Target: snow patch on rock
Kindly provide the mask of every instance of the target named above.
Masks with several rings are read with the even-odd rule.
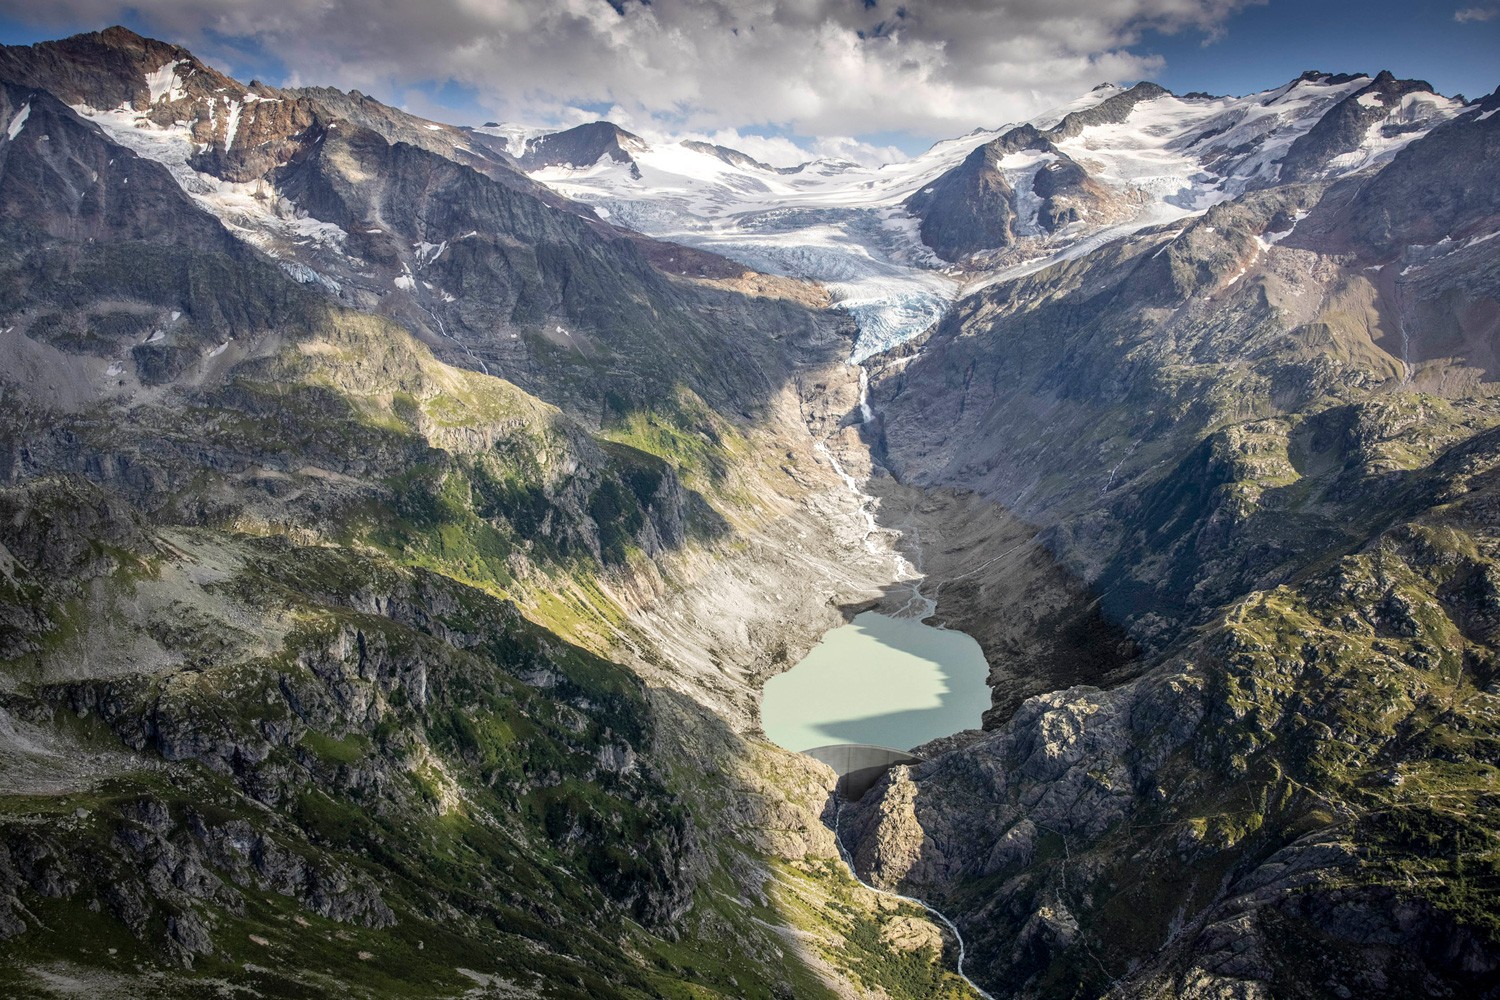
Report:
[[[189,64],[187,60],[179,60],[167,63],[155,70],[146,74],[145,81],[149,91],[149,101],[153,106],[164,98],[174,102],[185,96],[182,87],[183,81],[178,72],[180,68]]]
[[[23,104],[13,117],[7,128],[7,135],[10,140],[14,140],[21,131],[25,123],[29,116],[30,108],[29,102]]]

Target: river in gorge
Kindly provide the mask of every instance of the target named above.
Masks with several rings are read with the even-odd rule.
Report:
[[[797,665],[766,682],[762,705],[762,727],[770,740],[794,752],[837,743],[866,743],[903,750],[980,724],[982,712],[990,706],[986,663],[977,642],[965,633],[932,627],[914,619],[864,612],[849,623],[828,633]]]

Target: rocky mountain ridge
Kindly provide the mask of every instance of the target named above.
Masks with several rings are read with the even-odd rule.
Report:
[[[1241,97],[1171,93],[1147,81],[1127,89],[1107,86],[1026,122],[943,141],[910,161],[871,167],[822,161],[781,169],[691,146],[640,144],[630,155],[628,169],[607,156],[529,170],[534,177],[642,232],[713,250],[762,270],[823,280],[861,326],[855,361],[889,349],[928,330],[958,298],[981,287],[1078,257],[1129,234],[1188,218],[1251,191],[1296,181],[1335,180],[1383,165],[1407,144],[1463,111],[1462,102],[1436,94],[1422,81],[1309,71],[1279,88]]]
[[[1140,676],[1038,695],[993,718],[994,732],[931,762],[901,770],[846,815],[845,836],[869,876],[957,911],[986,986],[1008,996],[1491,996],[1497,988],[1493,820],[1495,656],[1483,583],[1494,567],[1492,349],[1500,290],[1496,185],[1475,171],[1500,140],[1489,97],[1409,143],[1389,161],[1347,179],[1264,185],[1187,221],[1146,230],[1067,263],[990,286],[962,302],[919,347],[877,366],[871,396],[887,464],[904,484],[974,489],[1040,530],[1032,542],[1087,582],[1106,621],[1127,626]],[[988,619],[1011,592],[1000,579],[974,585],[939,615],[980,638],[998,691],[1050,646],[1044,636],[1016,644],[1014,624]],[[1382,110],[1422,91],[1386,80],[1368,85]],[[1329,122],[1368,106],[1351,94]]]
[[[608,122],[603,121],[581,125],[563,132],[549,134],[527,141],[519,163],[525,171],[534,171],[550,167],[577,167],[594,165],[605,159],[628,165],[632,177],[640,179],[639,168],[631,157],[631,152],[647,148],[644,140]]]

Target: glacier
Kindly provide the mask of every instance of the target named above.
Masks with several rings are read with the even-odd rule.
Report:
[[[1279,88],[1240,97],[1169,94],[1138,102],[1121,122],[1092,122],[1054,144],[1131,210],[1122,218],[1090,218],[1048,234],[1037,223],[1040,201],[1032,192],[1034,177],[1056,155],[1035,150],[1007,154],[999,164],[1016,195],[1018,241],[1011,247],[978,253],[957,266],[939,259],[924,244],[903,202],[1014,126],[986,129],[941,142],[910,160],[871,167],[837,160],[816,160],[791,168],[773,168],[745,157],[719,155],[701,143],[656,142],[631,149],[631,164],[604,158],[595,164],[546,167],[530,176],[589,206],[612,224],[715,253],[759,271],[821,282],[860,330],[849,360],[856,364],[923,334],[963,295],[1084,254],[1145,228],[1177,222],[1279,179],[1282,161],[1294,143],[1340,102],[1370,86],[1373,78],[1310,73]],[[1381,166],[1420,134],[1461,112],[1462,102],[1422,91],[1406,95],[1368,130],[1358,149],[1332,159],[1327,176],[1342,176]],[[1114,85],[1102,85],[1089,94],[1024,122],[1042,131],[1126,91]],[[539,130],[504,125],[491,131],[511,136],[539,135]]]

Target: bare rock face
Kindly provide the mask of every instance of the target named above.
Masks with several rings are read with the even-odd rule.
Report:
[[[1405,97],[1416,94],[1432,94],[1431,86],[1424,81],[1398,80],[1388,71],[1382,71],[1368,86],[1339,102],[1306,133],[1293,142],[1282,161],[1279,179],[1282,183],[1306,181],[1328,171],[1330,161],[1357,148],[1366,141],[1370,127],[1386,121],[1393,109],[1400,109]],[[1423,123],[1419,113],[1405,116],[1384,126],[1387,130],[1422,129]]]
[[[907,200],[906,207],[921,220],[921,239],[942,258],[956,261],[979,251],[1005,248],[1013,244],[1026,226],[1034,224],[1044,236],[1089,218],[1106,218],[1120,198],[1089,176],[1084,167],[1057,149],[1045,135],[1028,126],[976,149],[962,164],[937,179]],[[1017,195],[1001,165],[1006,155],[1019,149],[1046,153],[1045,160],[1029,179],[1030,193],[1041,202],[1034,221],[1019,218]]]
[[[1327,224],[1356,245],[1361,253],[1374,260],[1385,260],[1411,246],[1439,244],[1442,240],[1485,235],[1489,230],[1471,232],[1479,220],[1492,220],[1500,211],[1500,187],[1485,166],[1500,150],[1500,128],[1493,111],[1500,106],[1500,96],[1491,95],[1397,156],[1390,166],[1378,174],[1344,206],[1329,213]]]
[[[0,77],[48,91],[67,105],[87,104],[102,109],[126,105],[149,114],[164,96],[172,103],[187,100],[205,100],[222,87],[242,93],[243,87],[217,71],[204,65],[182,47],[144,37],[119,26],[32,46],[7,46],[0,56]],[[150,75],[165,67],[167,71],[156,78]]]
[[[644,147],[644,140],[608,122],[602,121],[581,125],[565,131],[541,136],[528,142],[519,162],[524,170],[531,171],[557,166],[582,168],[591,166],[606,158],[615,162],[629,165],[632,176],[639,179],[640,172],[630,154]]]
[[[1090,126],[1115,124],[1125,121],[1139,104],[1171,94],[1167,89],[1149,81],[1143,81],[1122,92],[1113,95],[1092,107],[1068,114],[1054,127],[1045,133],[1050,139],[1065,139],[1077,135]]]
[[[939,178],[907,201],[907,208],[920,219],[922,240],[943,258],[954,260],[980,249],[1007,246],[1012,242],[1015,215],[1014,192],[997,165],[1004,154],[989,144],[978,148],[958,167]]]
[[[358,92],[347,93],[330,88],[277,89],[254,81],[247,86],[206,65],[183,48],[142,37],[120,26],[103,31],[27,47],[7,47],[0,57],[0,78],[50,93],[68,105],[103,111],[126,109],[164,129],[184,123],[195,148],[188,162],[199,172],[234,183],[271,183],[271,173],[305,150],[330,125],[342,121],[377,132],[389,143],[403,142],[444,156],[506,185],[572,211],[590,214],[527,178],[507,153],[470,139],[465,130],[431,122],[387,106]]]
[[[1033,181],[1033,193],[1043,201],[1038,216],[1038,225],[1048,234],[1086,218],[1092,210],[1096,212],[1111,202],[1113,198],[1103,187],[1093,180],[1079,164],[1066,156],[1060,155],[1038,170]]]
[[[956,261],[980,251],[1012,246],[1021,227],[1031,225],[1033,220],[1019,218],[1017,197],[1000,164],[1010,154],[1026,151],[1050,154],[1048,160],[1029,181],[1033,193],[1042,203],[1034,221],[1044,235],[1053,233],[1120,200],[1088,175],[1086,169],[1055,147],[1055,142],[1077,135],[1086,127],[1122,122],[1139,103],[1169,93],[1155,84],[1141,83],[1084,111],[1072,113],[1044,132],[1028,124],[1007,131],[1004,135],[975,149],[961,164],[948,171],[905,201],[907,209],[921,221],[920,231],[923,242],[944,259]]]
[[[881,928],[881,939],[883,944],[890,949],[908,952],[941,952],[943,944],[942,934],[932,923],[907,917],[896,917]]]
[[[3,178],[4,216],[13,226],[28,223],[38,234],[74,241],[94,240],[109,243],[134,240],[166,243],[160,221],[181,216],[185,227],[173,236],[184,245],[223,250],[233,243],[212,220],[188,210],[190,200],[170,177],[128,153],[121,155],[52,94],[17,84],[3,86],[3,108],[14,121],[25,108],[24,125],[8,143],[8,156]]]
[[[195,156],[201,167],[233,181],[253,180],[290,156],[295,146],[294,137],[313,123],[313,110],[307,103],[271,98],[271,88],[250,89],[200,62],[186,49],[139,36],[125,28],[118,27],[28,47],[8,47],[0,58],[0,77],[50,92],[67,104],[102,110],[129,109],[163,127],[187,121],[193,141],[205,148]]]
[[[841,833],[859,845],[855,856],[858,869],[873,873],[878,880],[876,884],[886,888],[898,887],[913,874],[913,869],[926,853],[925,834],[918,822],[913,806],[917,787],[911,780],[906,765],[899,765],[891,770],[887,784],[873,816],[841,822]]]

